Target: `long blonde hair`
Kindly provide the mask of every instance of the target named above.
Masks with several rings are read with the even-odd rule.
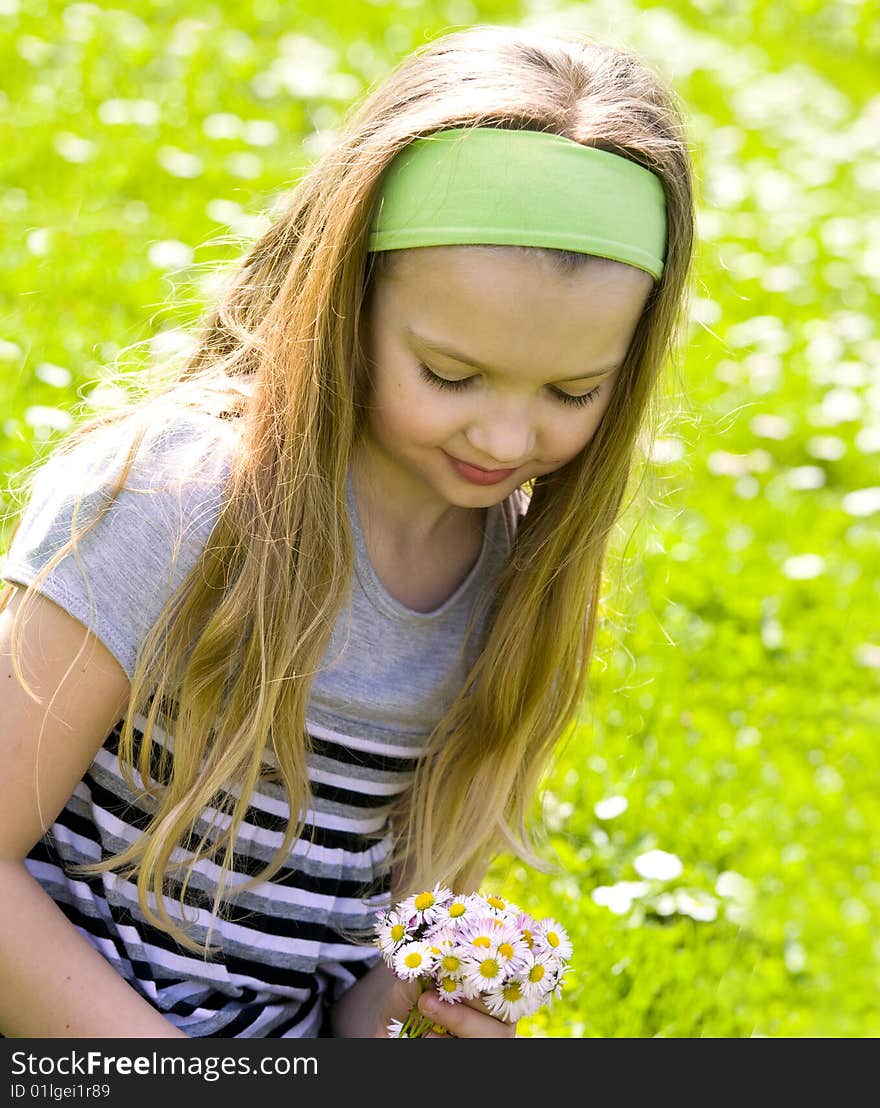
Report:
[[[203,951],[165,908],[163,894],[176,887],[182,904],[194,863],[223,854],[213,911],[219,913],[238,830],[272,749],[289,800],[290,818],[282,846],[247,888],[276,874],[305,825],[308,797],[306,711],[310,686],[350,587],[355,557],[344,488],[352,449],[364,424],[370,384],[359,329],[374,274],[366,240],[382,171],[416,137],[449,127],[488,126],[545,130],[631,158],[662,178],[667,202],[668,246],[664,273],[652,290],[603,419],[591,443],[568,465],[530,481],[531,502],[487,613],[481,648],[458,696],[432,732],[412,784],[394,804],[395,863],[407,865],[410,889],[441,880],[460,890],[475,888],[493,855],[508,849],[539,868],[530,806],[548,762],[586,692],[606,548],[633,470],[637,441],[648,430],[661,371],[683,345],[695,229],[692,173],[681,108],[671,88],[640,59],[620,47],[586,39],[553,38],[507,27],[473,26],[418,47],[351,113],[339,142],[310,169],[202,319],[194,349],[175,376],[145,398],[92,418],[66,436],[55,451],[64,454],[87,436],[129,421],[136,434],[103,514],[123,486],[143,434],[188,407],[216,415],[235,410],[238,434],[220,514],[198,562],[163,611],[139,651],[120,737],[119,762],[131,789],[137,767],[152,806],[149,827],[129,848],[79,871],[136,873],[139,904],[146,918],[189,949]],[[150,752],[155,725],[173,735],[173,757],[151,784]],[[200,839],[194,829],[206,806],[230,817]],[[566,273],[592,261],[585,255],[543,249]],[[101,518],[100,514],[54,557],[46,572]],[[144,741],[135,751],[134,715],[145,718]],[[185,864],[170,860],[179,845],[187,851]],[[172,720],[159,713],[168,702],[177,706]],[[168,880],[183,867],[183,882]]]

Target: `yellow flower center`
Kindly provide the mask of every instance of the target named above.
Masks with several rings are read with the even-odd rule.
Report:
[[[414,903],[415,907],[418,911],[423,911],[433,905],[435,901],[434,895],[430,892],[424,892],[416,896]]]
[[[406,954],[403,961],[408,968],[416,968],[422,964],[423,958],[422,953],[415,951]]]
[[[451,918],[457,918],[463,915],[466,910],[466,906],[460,902],[454,902],[449,909],[449,914]]]
[[[459,959],[452,955],[446,955],[442,960],[442,968],[449,972],[454,972],[459,969],[461,964]]]
[[[503,958],[510,959],[514,954],[514,949],[512,945],[508,943],[503,943],[499,945],[498,952]]]
[[[491,946],[491,940],[485,936],[477,936],[472,940],[472,944],[477,947],[488,948]]]
[[[531,931],[526,929],[522,929],[522,934],[526,942],[529,949],[533,949],[533,941]]]
[[[443,977],[440,982],[440,986],[441,990],[447,993],[455,993],[457,986],[457,981],[451,977]]]
[[[490,958],[480,962],[479,971],[482,976],[488,979],[495,978],[499,972],[499,966],[495,959]]]
[[[405,936],[405,926],[399,923],[392,925],[390,933],[392,940],[396,942],[400,941]]]
[[[514,982],[504,986],[503,991],[504,998],[509,1001],[517,1001],[522,999],[522,992],[519,984]]]
[[[559,946],[560,942],[559,936],[554,931],[548,931],[546,937],[547,941],[549,945],[555,948]]]
[[[529,974],[529,978],[530,982],[540,982],[545,974],[545,969],[543,965],[537,964],[530,969]]]
[[[487,898],[487,903],[493,907],[503,910],[506,906],[505,901],[500,898],[496,896],[491,896]]]

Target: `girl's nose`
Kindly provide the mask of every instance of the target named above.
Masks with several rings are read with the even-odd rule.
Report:
[[[468,440],[477,454],[486,461],[486,468],[514,468],[533,460],[537,437],[534,425],[534,415],[526,410],[526,405],[517,405],[508,404],[501,412],[496,405],[493,411],[488,411],[486,416],[472,423],[467,433]]]

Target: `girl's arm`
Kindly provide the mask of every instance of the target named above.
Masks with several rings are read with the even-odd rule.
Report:
[[[188,1037],[145,1001],[78,932],[20,862],[0,860],[0,1029],[7,1038],[157,1038]]]
[[[117,661],[96,637],[54,603],[39,595],[29,602],[29,612],[16,641],[24,677],[41,698],[39,704],[29,697],[17,678],[12,662],[11,628],[23,594],[18,588],[0,614],[0,909],[0,1032],[8,1037],[186,1037],[119,976],[110,964],[75,928],[25,868],[24,859],[67,801],[128,702],[129,680]],[[85,639],[86,645],[75,665],[67,672]],[[53,695],[50,712],[43,723],[47,703]]]

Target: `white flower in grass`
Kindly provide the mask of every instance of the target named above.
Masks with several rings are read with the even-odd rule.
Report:
[[[513,1022],[525,1016],[533,1014],[540,1005],[540,998],[536,1004],[536,998],[526,994],[523,981],[517,978],[513,978],[483,994],[483,1000],[491,1014],[503,1020]]]
[[[386,1027],[387,1036],[390,1038],[398,1038],[403,1037],[401,1033],[403,1028],[403,1022],[393,1018]]]
[[[572,945],[565,928],[555,920],[549,917],[539,921],[536,926],[535,943],[535,950],[545,950],[564,961],[570,959],[572,952]]]
[[[432,890],[424,891],[406,898],[399,906],[399,911],[404,918],[414,918],[417,925],[423,923],[433,923],[437,917],[438,910],[453,899],[453,892],[442,885],[436,884]]]
[[[396,911],[384,913],[377,926],[377,943],[386,962],[390,960],[401,944],[411,938],[413,933]]]
[[[431,972],[435,957],[426,942],[418,940],[405,943],[394,953],[392,966],[397,976],[406,979],[413,979]]]

